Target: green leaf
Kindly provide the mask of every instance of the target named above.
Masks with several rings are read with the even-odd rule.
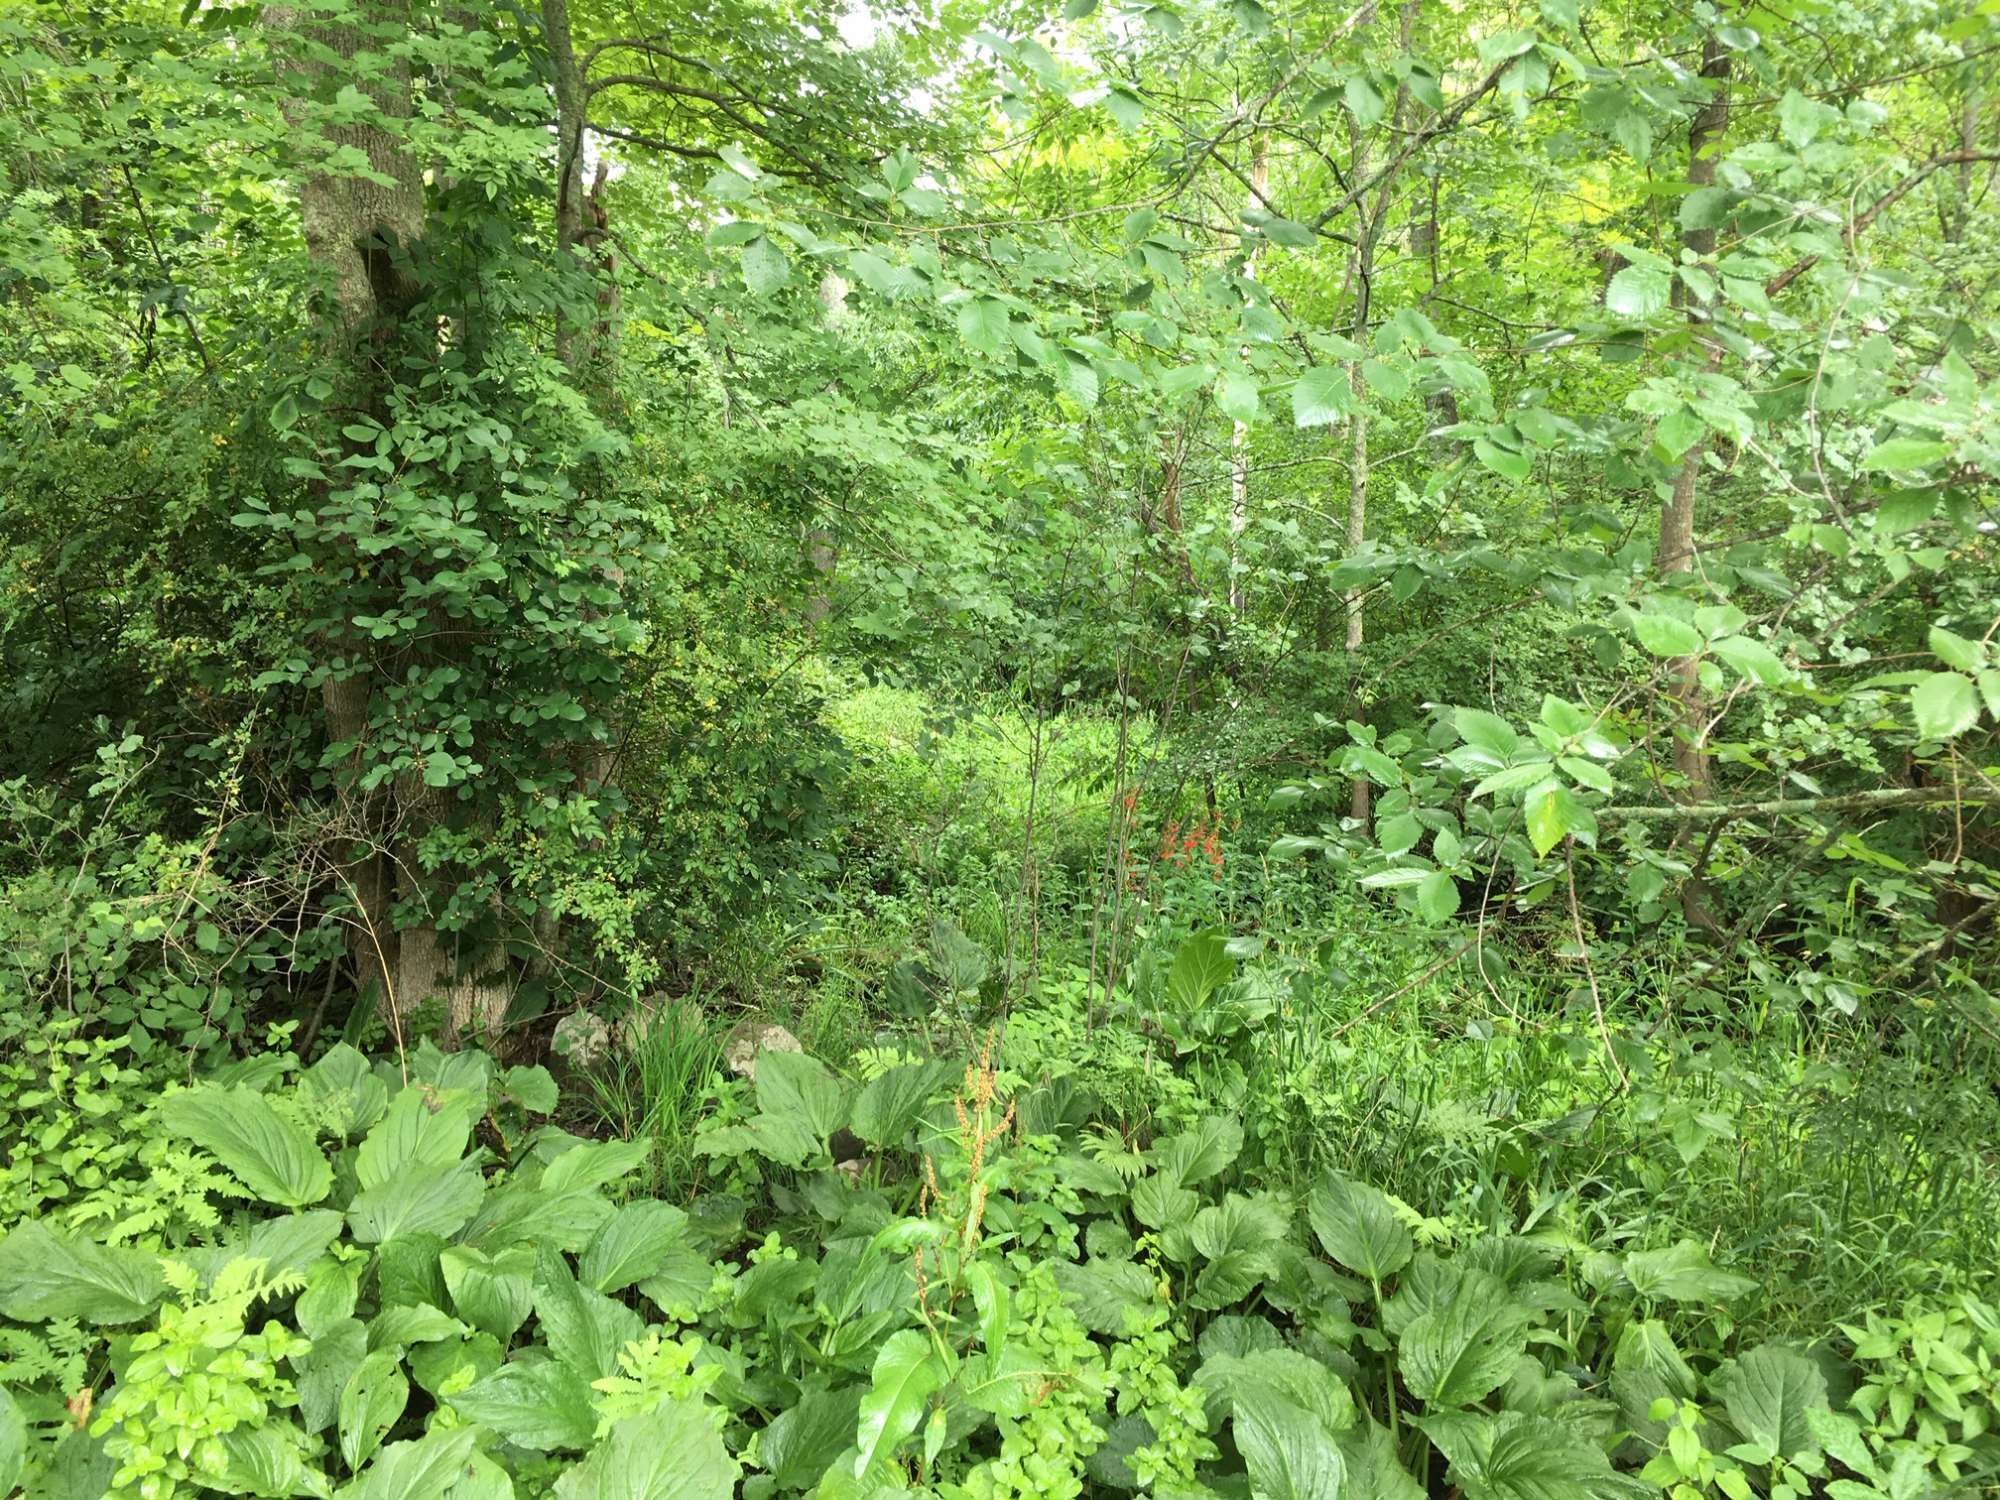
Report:
[[[1980,698],[1972,679],[1958,672],[1935,672],[1928,675],[1910,691],[1910,699],[1917,731],[1922,738],[1933,740],[1951,739],[1976,727],[1980,714]]]
[[[952,1067],[939,1059],[890,1068],[864,1086],[855,1101],[850,1124],[856,1136],[879,1149],[901,1145],[924,1107],[952,1075]]]
[[[1181,943],[1166,977],[1166,991],[1173,1003],[1183,1011],[1192,1011],[1201,1005],[1235,974],[1235,962],[1227,953],[1227,941],[1221,934],[1204,932],[1192,935]]]
[[[1693,625],[1668,615],[1648,613],[1635,616],[1632,622],[1634,634],[1643,648],[1656,657],[1673,658],[1698,654],[1704,647],[1704,637]]]
[[[402,1371],[399,1352],[384,1349],[367,1355],[351,1374],[343,1389],[338,1408],[338,1435],[341,1454],[350,1471],[358,1471],[401,1416],[408,1402],[409,1383]]]
[[[356,1486],[343,1494],[342,1500],[441,1500],[460,1479],[472,1455],[480,1431],[473,1427],[433,1429],[418,1441],[394,1443],[382,1449]]]
[[[26,1464],[28,1437],[26,1422],[12,1392],[0,1385],[0,1495],[11,1494],[20,1479]]]
[[[1496,765],[1504,765],[1514,756],[1519,744],[1518,734],[1507,721],[1492,713],[1472,708],[1453,709],[1453,723],[1464,741],[1488,753]]]
[[[1126,1311],[1144,1308],[1154,1303],[1157,1289],[1154,1280],[1142,1265],[1129,1261],[1092,1261],[1080,1264],[1060,1260],[1050,1263],[1051,1273],[1065,1301],[1080,1323],[1092,1332],[1122,1337],[1126,1331]]]
[[[463,1160],[445,1166],[414,1169],[379,1187],[358,1194],[349,1207],[348,1220],[352,1237],[361,1244],[375,1244],[403,1233],[426,1231],[448,1238],[472,1220],[485,1190],[485,1182],[477,1161]]]
[[[1343,96],[1344,103],[1359,125],[1366,129],[1371,128],[1382,119],[1386,109],[1385,100],[1367,77],[1358,74],[1349,78],[1344,85]]]
[[[543,1452],[554,1450],[583,1451],[592,1445],[597,1420],[592,1387],[583,1375],[556,1360],[520,1360],[504,1365],[448,1399],[452,1408],[468,1421],[478,1422],[515,1445]]]
[[[759,1057],[755,1092],[760,1108],[759,1122],[780,1122],[803,1133],[821,1146],[847,1122],[848,1098],[844,1087],[819,1060],[801,1052],[769,1051]]]
[[[357,1319],[350,1317],[323,1326],[313,1336],[310,1350],[292,1360],[301,1418],[307,1431],[317,1433],[334,1424],[338,1416],[342,1394],[353,1374],[368,1356],[367,1328]]]
[[[1460,895],[1456,881],[1446,871],[1433,871],[1420,882],[1417,889],[1417,904],[1419,912],[1427,922],[1440,923],[1455,915],[1460,906]]]
[[[1863,458],[1861,466],[1864,471],[1883,472],[1924,468],[1947,457],[1951,450],[1948,444],[1933,440],[1899,437],[1879,443]]]
[[[1372,1186],[1330,1174],[1314,1188],[1308,1200],[1308,1218],[1322,1246],[1335,1261],[1379,1284],[1407,1264],[1413,1252],[1412,1238],[1385,1194]]]
[[[972,297],[959,304],[957,325],[961,338],[967,346],[981,353],[995,355],[1012,346],[1010,313],[1006,305],[996,299],[985,297]]]
[[[1819,1452],[1808,1419],[1809,1412],[1829,1406],[1826,1377],[1811,1359],[1782,1345],[1766,1343],[1742,1356],[1725,1372],[1720,1383],[1728,1416],[1741,1434],[1776,1454],[1793,1460]]]
[[[1638,1294],[1648,1299],[1681,1302],[1711,1302],[1734,1298],[1755,1289],[1758,1284],[1749,1278],[1718,1269],[1712,1263],[1706,1250],[1695,1241],[1684,1239],[1664,1250],[1635,1252],[1626,1256],[1623,1265],[1625,1277]]]
[[[1481,1296],[1482,1277],[1457,1281],[1444,1299],[1410,1323],[1401,1336],[1397,1354],[1403,1378],[1411,1393],[1431,1406],[1463,1406],[1479,1400],[1506,1381],[1524,1348],[1531,1315],[1516,1302]]]
[[[159,1256],[131,1247],[109,1247],[56,1234],[40,1222],[30,1221],[14,1229],[0,1244],[0,1315],[23,1323],[73,1319],[95,1324],[131,1323],[148,1317],[162,1297],[165,1285]]]
[[[1192,1130],[1157,1141],[1148,1155],[1161,1178],[1176,1187],[1187,1188],[1220,1175],[1238,1158],[1244,1141],[1242,1126],[1230,1116],[1205,1116]],[[1189,988],[1182,993],[1199,993],[1204,1000],[1213,990],[1213,984],[1205,988]],[[1185,954],[1193,939],[1181,949]]]
[[[830,1468],[853,1444],[862,1389],[856,1384],[835,1391],[807,1390],[797,1403],[779,1414],[764,1431],[758,1447],[761,1460],[779,1491],[809,1491],[815,1488]]]
[[[1928,632],[1928,643],[1933,653],[1948,666],[1967,672],[1974,672],[1980,669],[1984,661],[1984,648],[1980,643],[1969,640],[1934,624]]]
[[[1643,266],[1629,265],[1615,274],[1607,288],[1604,301],[1607,310],[1617,316],[1635,320],[1650,318],[1666,308],[1670,299],[1671,279],[1666,272]]]
[[[760,234],[744,246],[741,255],[741,270],[746,286],[753,296],[763,297],[780,288],[791,278],[791,264],[783,250],[767,235]]]
[[[1782,660],[1765,643],[1746,636],[1732,635],[1711,642],[1708,649],[1739,672],[1745,678],[1765,686],[1774,686],[1784,681],[1788,674]]]
[[[226,1089],[205,1084],[168,1097],[157,1106],[156,1117],[167,1131],[187,1139],[211,1154],[257,1196],[267,1202],[300,1209],[322,1200],[332,1189],[332,1172],[326,1157],[310,1135],[277,1112],[264,1096],[242,1085]]]
[[[1144,122],[1145,107],[1141,97],[1130,90],[1120,87],[1113,87],[1102,102],[1103,106],[1121,128],[1129,131],[1138,129]]]
[[[1475,455],[1486,467],[1506,478],[1518,482],[1527,480],[1532,474],[1532,463],[1528,456],[1490,442],[1484,438],[1476,438],[1473,444]]]
[[[562,1152],[544,1170],[540,1185],[546,1193],[560,1193],[605,1186],[628,1175],[642,1167],[650,1157],[652,1148],[646,1140],[627,1141],[611,1140],[581,1143]]]
[[[1449,1460],[1449,1476],[1460,1488],[1465,1500],[1604,1500],[1657,1493],[1650,1487],[1615,1476],[1603,1451],[1583,1437],[1577,1427],[1555,1419],[1509,1410],[1493,1418],[1450,1412],[1418,1419],[1417,1424]]]
[[[1217,384],[1215,391],[1216,404],[1223,414],[1233,421],[1247,425],[1254,424],[1262,414],[1257,383],[1246,371],[1233,368],[1224,372]]]
[[[1295,423],[1299,428],[1330,425],[1345,419],[1354,407],[1350,380],[1346,371],[1337,367],[1317,367],[1304,372],[1294,384],[1291,400]]]
[[[1538,856],[1546,856],[1573,829],[1569,814],[1573,801],[1566,789],[1557,784],[1552,784],[1529,794],[1525,803],[1525,819],[1530,841]]]
[[[1236,1442],[1244,1457],[1252,1500],[1344,1500],[1345,1466],[1333,1436],[1314,1416],[1286,1398],[1267,1396],[1237,1409],[1232,1427]]]
[[[583,1255],[579,1268],[580,1280],[600,1293],[614,1294],[658,1273],[674,1251],[685,1246],[686,1211],[658,1200],[643,1200],[620,1207],[598,1232]]]
[[[538,1256],[534,1284],[534,1303],[540,1330],[555,1358],[591,1381],[617,1374],[617,1356],[626,1345],[641,1338],[645,1329],[637,1313],[623,1304],[579,1284],[561,1253],[545,1245]]]
[[[456,1312],[470,1325],[494,1336],[504,1346],[526,1320],[533,1308],[532,1278],[536,1253],[522,1245],[491,1255],[467,1246],[451,1246],[444,1251],[439,1263]]]
[[[380,1120],[369,1130],[356,1155],[355,1170],[360,1187],[365,1190],[383,1187],[411,1170],[451,1167],[465,1155],[475,1122],[483,1112],[483,1100],[469,1093],[438,1095],[420,1087],[406,1087],[397,1094]]]
[[[857,1452],[853,1470],[857,1479],[866,1477],[879,1460],[886,1463],[903,1440],[914,1431],[931,1396],[944,1384],[945,1374],[926,1338],[907,1328],[888,1337],[874,1360],[870,1390],[860,1399],[855,1440]]]

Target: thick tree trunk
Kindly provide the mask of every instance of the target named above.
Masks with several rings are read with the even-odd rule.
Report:
[[[1729,119],[1730,53],[1712,34],[1704,42],[1701,76],[1710,82],[1711,94],[1690,123],[1688,180],[1696,189],[1714,184],[1716,173],[1716,153]],[[1708,704],[1700,686],[1696,662],[1691,658],[1668,663],[1678,722],[1674,754],[1675,765],[1686,780],[1690,796],[1697,800],[1707,797],[1711,779],[1705,740]],[[1690,569],[1693,561],[1700,476],[1708,441],[1704,438],[1687,451],[1675,476],[1670,496],[1662,512],[1656,566],[1664,577]],[[1684,248],[1703,258],[1714,254],[1716,236],[1713,228],[1694,228],[1683,231]],[[1691,326],[1699,330],[1708,315],[1677,278],[1674,289],[1675,304],[1684,308]]]

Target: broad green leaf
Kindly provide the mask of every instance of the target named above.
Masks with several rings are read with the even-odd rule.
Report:
[[[915,1430],[931,1397],[944,1383],[946,1374],[929,1342],[915,1330],[904,1329],[887,1338],[874,1361],[870,1388],[859,1402],[855,1443],[857,1454],[853,1468],[857,1478],[866,1477],[879,1461],[886,1464],[902,1441]]]
[[[341,1454],[350,1471],[358,1471],[401,1416],[408,1402],[409,1383],[402,1370],[398,1351],[379,1350],[366,1356],[351,1374],[341,1394],[338,1409],[338,1435]]]
[[[770,1422],[759,1442],[759,1457],[780,1491],[810,1491],[825,1477],[829,1468],[853,1446],[862,1387],[850,1385],[834,1391],[812,1389]]]
[[[0,1495],[12,1493],[26,1465],[28,1437],[26,1423],[12,1391],[0,1385]]]
[[[1426,1493],[1402,1465],[1394,1441],[1387,1430],[1370,1419],[1340,1434],[1339,1445],[1348,1478],[1347,1500],[1357,1500],[1364,1496],[1371,1500],[1426,1500]]]
[[[1966,672],[1974,672],[1980,669],[1985,658],[1984,647],[1979,643],[1962,637],[1940,626],[1933,625],[1928,632],[1928,643],[1932,651],[1948,666]]]
[[[471,1458],[480,1430],[473,1427],[433,1428],[420,1440],[390,1444],[382,1449],[356,1486],[343,1494],[342,1500],[442,1500],[448,1490],[459,1480]]]
[[[398,1234],[428,1231],[448,1238],[466,1225],[477,1211],[486,1184],[477,1161],[468,1159],[447,1166],[412,1169],[379,1187],[359,1193],[349,1207],[348,1219],[353,1239],[362,1244],[380,1243]]]
[[[1350,376],[1343,368],[1322,366],[1305,371],[1294,384],[1291,400],[1295,424],[1299,427],[1325,426],[1344,420],[1354,410]]]
[[[1740,1433],[1774,1453],[1792,1459],[1819,1452],[1807,1415],[1828,1405],[1828,1383],[1817,1365],[1804,1355],[1782,1345],[1766,1343],[1740,1357],[1725,1372],[1720,1383],[1728,1416]]]
[[[481,1424],[519,1446],[545,1452],[553,1450],[583,1451],[592,1445],[597,1420],[592,1387],[583,1375],[566,1365],[550,1359],[518,1360],[504,1365],[447,1400],[463,1418]]]
[[[1419,913],[1430,923],[1444,922],[1456,914],[1460,903],[1460,893],[1456,882],[1450,874],[1444,871],[1433,871],[1420,882],[1417,889],[1417,904]]]
[[[1238,1407],[1231,1428],[1247,1469],[1252,1500],[1348,1500],[1343,1494],[1346,1469],[1333,1434],[1308,1411],[1277,1395],[1267,1395]]]
[[[306,1207],[323,1199],[332,1189],[332,1171],[325,1154],[307,1132],[278,1113],[264,1096],[241,1084],[229,1089],[205,1084],[165,1098],[154,1111],[163,1128],[206,1150],[262,1200],[292,1208]]]
[[[1184,1011],[1190,1011],[1202,1005],[1235,974],[1235,961],[1227,954],[1227,941],[1221,934],[1205,932],[1192,935],[1180,944],[1166,979],[1167,993],[1175,1005]]]
[[[1411,1322],[1400,1337],[1398,1356],[1402,1376],[1411,1393],[1431,1406],[1462,1406],[1480,1400],[1506,1381],[1524,1347],[1531,1316],[1519,1303],[1480,1296],[1478,1279],[1459,1280],[1441,1302]]]
[[[1504,477],[1517,482],[1528,480],[1532,472],[1532,462],[1528,456],[1482,438],[1475,439],[1473,444],[1475,455],[1483,465]]]
[[[1449,1412],[1418,1419],[1417,1424],[1449,1460],[1449,1478],[1459,1486],[1465,1500],[1602,1500],[1655,1493],[1650,1487],[1614,1474],[1603,1451],[1584,1437],[1577,1427],[1555,1419],[1509,1410],[1495,1417]]]
[[[442,1273],[457,1314],[472,1326],[493,1335],[504,1346],[526,1320],[533,1308],[534,1251],[521,1245],[491,1255],[468,1246],[451,1246],[444,1251],[440,1259]]]
[[[382,1118],[369,1130],[356,1155],[355,1172],[362,1190],[379,1188],[411,1170],[449,1167],[465,1156],[473,1128],[483,1109],[483,1100],[467,1092],[438,1095],[420,1087],[405,1087],[391,1102]]]
[[[1638,1294],[1648,1299],[1681,1302],[1715,1302],[1737,1297],[1755,1289],[1758,1284],[1752,1279],[1715,1268],[1706,1250],[1695,1241],[1684,1239],[1663,1250],[1628,1253],[1623,1262],[1624,1276]]]
[[[1526,828],[1537,856],[1544,856],[1551,852],[1573,828],[1570,814],[1574,802],[1566,788],[1553,783],[1528,795],[1524,805]]]
[[[1312,1418],[1329,1437],[1347,1431],[1355,1422],[1355,1401],[1345,1381],[1327,1365],[1296,1350],[1282,1347],[1249,1349],[1239,1354],[1213,1354],[1199,1367],[1190,1383],[1205,1392],[1208,1420],[1213,1427],[1226,1418],[1248,1412],[1273,1399],[1291,1403]]]
[[[40,1222],[31,1221],[18,1226],[0,1242],[0,1315],[23,1323],[75,1319],[94,1324],[132,1323],[149,1317],[163,1295],[165,1284],[159,1256],[132,1247],[109,1247],[57,1234]]]
[[[685,1246],[686,1211],[658,1200],[642,1200],[620,1207],[604,1225],[584,1253],[578,1270],[582,1282],[599,1292],[613,1295],[658,1273],[673,1252]]]
[[[333,1425],[339,1415],[342,1396],[352,1376],[368,1356],[368,1330],[358,1319],[349,1317],[326,1326],[313,1335],[310,1350],[291,1359],[301,1417],[307,1432],[317,1433]]]
[[[791,264],[783,250],[767,235],[760,234],[745,245],[741,253],[741,270],[746,287],[754,296],[763,297],[782,287],[791,277]]]
[[[1379,1284],[1409,1262],[1413,1249],[1412,1238],[1385,1194],[1369,1185],[1339,1176],[1327,1176],[1313,1190],[1308,1201],[1308,1218],[1323,1248],[1336,1262]]]
[[[856,1137],[880,1149],[902,1144],[926,1104],[952,1075],[951,1065],[939,1059],[892,1067],[865,1084],[855,1101],[850,1123]]]
[[[1519,745],[1518,734],[1507,721],[1492,713],[1472,708],[1457,708],[1452,713],[1453,724],[1465,742],[1491,754],[1496,764],[1503,765],[1513,757]]]
[[[1235,422],[1252,426],[1262,414],[1257,383],[1246,371],[1232,368],[1224,372],[1217,384],[1215,391],[1216,404],[1223,414]]]
[[[996,299],[974,296],[959,304],[957,316],[957,326],[962,339],[968,347],[987,355],[997,355],[1013,344],[1010,330],[1011,316],[1006,305]]]
[[[1242,1149],[1244,1137],[1241,1125],[1230,1116],[1206,1116],[1191,1130],[1156,1141],[1148,1156],[1162,1178],[1177,1187],[1191,1187],[1221,1174],[1236,1160]],[[1200,991],[1202,998],[1213,992],[1211,987]]]
[[[1081,1264],[1056,1260],[1049,1265],[1054,1279],[1076,1319],[1092,1332],[1121,1337],[1126,1331],[1126,1311],[1144,1308],[1156,1301],[1157,1287],[1152,1275],[1142,1266],[1132,1261],[1092,1261]]]
[[[1614,315],[1633,320],[1642,320],[1652,317],[1667,307],[1671,290],[1671,278],[1666,272],[1640,265],[1628,265],[1615,274],[1605,292],[1605,307]]]
[[[1632,623],[1634,634],[1642,647],[1655,657],[1672,658],[1698,654],[1704,647],[1704,637],[1693,625],[1668,615],[1647,613],[1634,616]]]
[[[1947,457],[1951,450],[1948,444],[1934,440],[1905,437],[1888,439],[1872,448],[1862,461],[1862,469],[1872,472],[1886,472],[1925,468]]]
[[[1711,642],[1708,649],[1739,672],[1743,676],[1764,686],[1774,686],[1786,679],[1787,671],[1781,659],[1763,642],[1741,635],[1730,635]]]
[[[1949,739],[1977,727],[1980,715],[1980,698],[1972,679],[1960,673],[1944,671],[1929,674],[1911,690],[1910,697],[1917,732],[1925,739]]]
[[[549,1163],[542,1176],[540,1186],[544,1193],[552,1194],[605,1186],[640,1169],[650,1157],[653,1146],[646,1140],[627,1141],[610,1140],[581,1143],[566,1150]]]
[[[645,1329],[637,1313],[623,1304],[580,1284],[571,1272],[563,1255],[545,1246],[537,1259],[534,1283],[534,1306],[540,1330],[555,1358],[591,1381],[617,1374],[617,1355],[629,1343],[641,1338]]]

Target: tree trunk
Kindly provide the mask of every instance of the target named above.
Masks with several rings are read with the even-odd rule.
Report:
[[[1688,181],[1696,189],[1715,183],[1717,149],[1729,122],[1730,53],[1712,34],[1704,42],[1701,76],[1710,81],[1712,93],[1690,122]],[[1711,779],[1705,736],[1708,707],[1693,657],[1669,662],[1678,724],[1673,758],[1694,800],[1707,798]],[[1657,564],[1660,575],[1669,577],[1692,567],[1701,466],[1708,446],[1705,436],[1685,454],[1661,516]],[[1707,312],[1677,278],[1673,293],[1675,304],[1685,309],[1689,324],[1698,331],[1707,320]],[[1693,228],[1683,232],[1683,246],[1699,257],[1713,255],[1717,236],[1713,228]]]
[[[386,375],[376,347],[391,342],[416,293],[397,257],[420,236],[425,217],[420,171],[395,133],[372,124],[314,123],[319,133],[337,147],[353,147],[386,182],[353,175],[314,174],[299,185],[302,228],[309,254],[327,273],[331,300],[325,325],[329,350],[346,368],[346,405],[384,416]],[[347,941],[358,988],[373,987],[382,1006],[398,1013],[423,997],[411,994],[396,973],[400,943],[391,918],[392,873],[384,839],[395,796],[343,789],[335,821],[341,840],[335,878],[352,910]],[[321,688],[328,742],[355,747],[346,758],[349,769],[357,766],[372,723],[374,662],[364,638],[337,626],[322,642],[332,668]],[[350,61],[369,44],[363,28],[392,19],[397,8],[383,0],[358,0],[355,23],[313,23],[291,7],[271,7],[265,19],[273,29]],[[386,62],[362,85],[382,113],[407,119],[413,107],[408,69]],[[303,110],[296,102],[310,91],[322,67],[305,61],[295,65],[302,86],[287,112],[296,122]],[[355,566],[358,557],[335,562]]]

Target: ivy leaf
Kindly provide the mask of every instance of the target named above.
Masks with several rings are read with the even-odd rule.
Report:
[[[904,1329],[886,1339],[875,1359],[870,1390],[860,1400],[855,1443],[858,1450],[854,1465],[855,1478],[865,1478],[878,1459],[887,1460],[904,1438],[914,1431],[932,1394],[944,1384],[945,1373],[927,1340],[914,1330]]]
[[[1299,427],[1331,425],[1346,418],[1352,411],[1352,393],[1349,377],[1345,371],[1336,367],[1317,367],[1303,373],[1294,385],[1291,398],[1295,424]]]
[[[1610,313],[1630,319],[1641,320],[1654,316],[1668,305],[1672,281],[1665,272],[1642,266],[1623,267],[1612,279],[1605,294],[1605,306]]]
[[[307,1132],[279,1114],[264,1096],[242,1085],[225,1089],[206,1084],[166,1098],[155,1113],[165,1129],[208,1151],[262,1200],[288,1207],[301,1208],[325,1198],[332,1188],[332,1172],[325,1155]]]
[[[783,250],[767,235],[760,234],[744,246],[741,256],[741,270],[746,286],[753,296],[763,297],[782,287],[791,277],[791,264]]]
[[[1410,1234],[1385,1193],[1369,1185],[1331,1174],[1314,1187],[1308,1201],[1308,1217],[1319,1241],[1333,1260],[1378,1284],[1408,1263],[1414,1250]]]
[[[1975,727],[1979,721],[1980,707],[1979,696],[1972,679],[1958,672],[1941,671],[1929,674],[1911,690],[1910,695],[1917,731],[1922,738],[1934,740],[1950,739]]]

